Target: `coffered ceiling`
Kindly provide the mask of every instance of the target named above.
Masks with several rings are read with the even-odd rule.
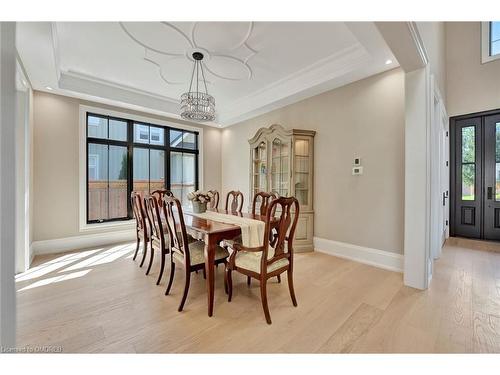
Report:
[[[18,23],[18,51],[33,87],[38,90],[47,91],[158,113],[177,118],[179,111],[179,97],[189,86],[193,66],[191,54],[195,51],[202,52],[208,90],[216,99],[217,120],[212,125],[226,126],[268,111],[395,67],[397,62],[373,23],[312,22],[58,22],[54,23]]]

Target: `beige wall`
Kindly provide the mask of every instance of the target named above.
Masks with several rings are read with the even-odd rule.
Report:
[[[72,98],[39,92],[34,93],[34,155],[33,170],[34,204],[33,211],[34,217],[33,240],[36,241],[80,235],[79,227],[79,105],[83,104],[138,115],[180,123],[184,122],[153,115],[80,100]],[[212,127],[203,127],[204,143],[204,182],[205,188],[211,188],[220,189],[221,179],[220,130]]]
[[[496,60],[483,64],[481,62],[481,22],[447,22],[446,29],[447,91],[447,113],[452,116],[500,108],[500,60]]]
[[[316,130],[315,147],[315,236],[328,239],[399,253],[403,251],[404,159],[404,74],[401,69],[395,69],[319,95],[226,128],[222,134],[222,187],[224,193],[233,189],[243,190],[246,200],[249,196],[249,140],[259,128],[278,123],[287,128],[299,128]],[[351,176],[353,159],[357,156],[361,157],[364,170],[363,176]]]

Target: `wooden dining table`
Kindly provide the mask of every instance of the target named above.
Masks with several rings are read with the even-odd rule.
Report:
[[[204,219],[197,216],[193,213],[186,210],[183,214],[187,232],[195,239],[204,241],[205,245],[204,252],[205,262],[206,280],[208,304],[208,316],[213,316],[214,300],[214,290],[215,280],[214,265],[215,251],[217,246],[222,240],[226,240],[234,238],[241,234],[241,229],[238,225],[225,223],[213,220]],[[233,212],[220,209],[208,209],[209,211],[216,212],[223,214],[232,215],[256,220],[265,221],[267,217],[248,213]]]

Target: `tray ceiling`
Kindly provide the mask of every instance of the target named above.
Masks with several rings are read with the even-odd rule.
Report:
[[[216,99],[217,120],[213,125],[225,126],[305,98],[395,67],[398,63],[386,64],[387,59],[395,60],[373,23],[310,22],[64,22],[51,23],[18,23],[18,50],[34,89],[46,91],[49,86],[54,92],[132,108],[155,112],[178,118],[180,94],[188,89],[193,65],[191,55],[193,51],[203,51],[208,90]]]

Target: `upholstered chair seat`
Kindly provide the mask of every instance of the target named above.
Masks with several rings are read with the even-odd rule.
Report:
[[[205,243],[202,241],[197,241],[189,243],[190,263],[194,266],[202,264],[205,262],[204,251]],[[227,250],[219,246],[217,246],[215,253],[215,261],[220,260],[226,259],[229,255]],[[184,262],[184,255],[174,248],[173,249],[173,257],[180,262]]]
[[[262,252],[254,252],[238,251],[235,257],[235,265],[239,268],[245,269],[260,274],[261,270],[261,266]],[[288,266],[289,262],[287,258],[282,258],[268,265],[267,269],[267,273],[270,273],[280,268]],[[273,247],[269,247],[268,252],[268,260],[273,259],[275,251]]]

